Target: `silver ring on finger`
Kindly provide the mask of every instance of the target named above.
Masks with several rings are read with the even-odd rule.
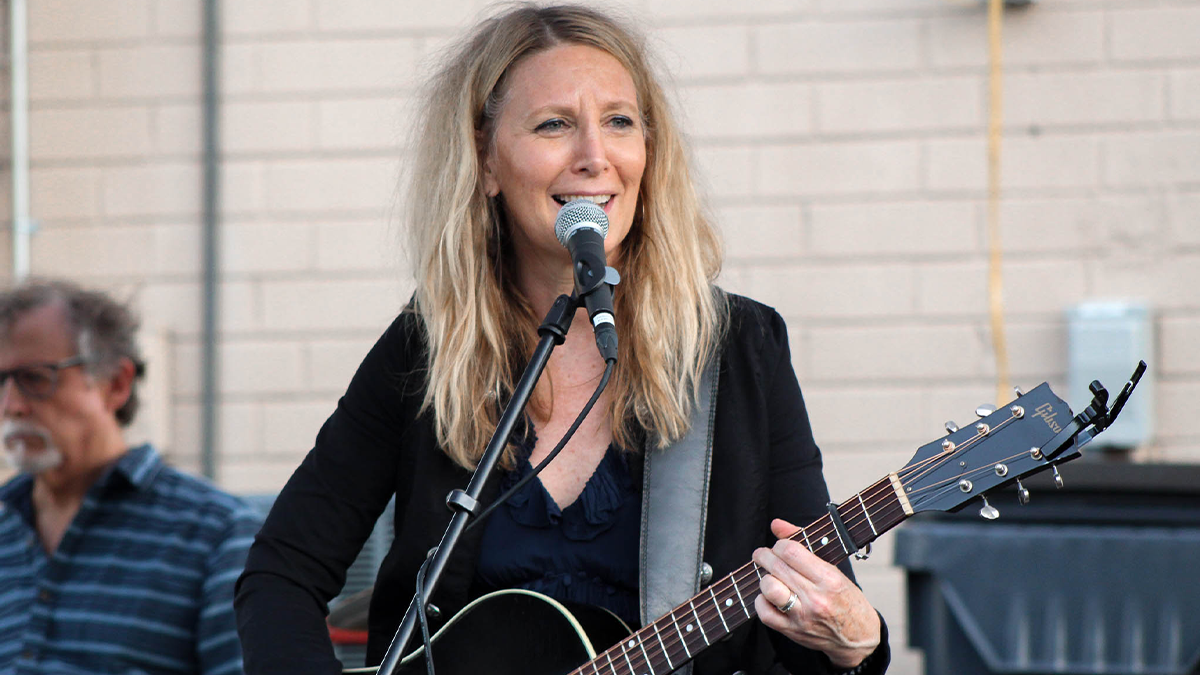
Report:
[[[787,614],[794,608],[798,601],[798,595],[794,592],[792,592],[786,603],[782,606],[777,606],[777,608],[782,614]]]

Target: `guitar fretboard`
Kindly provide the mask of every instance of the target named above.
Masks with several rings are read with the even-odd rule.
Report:
[[[675,670],[755,616],[754,600],[760,594],[759,583],[764,573],[756,563],[751,562],[713,583],[683,604],[629,636],[571,674],[576,675],[664,675]],[[890,474],[835,508],[851,541],[845,541],[830,513],[799,529],[790,537],[830,564],[837,564],[910,516],[912,510],[894,473]]]

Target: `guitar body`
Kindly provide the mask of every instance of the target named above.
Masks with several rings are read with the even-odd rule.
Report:
[[[439,675],[564,675],[593,659],[597,654],[629,634],[629,629],[619,618],[603,609],[581,606],[567,607],[555,600],[532,591],[505,590],[483,596],[463,609],[432,637],[433,662]],[[396,672],[402,675],[422,675],[426,674],[425,651],[421,649],[403,658]]]

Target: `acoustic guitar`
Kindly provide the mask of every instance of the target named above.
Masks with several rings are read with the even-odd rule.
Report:
[[[431,648],[437,672],[443,675],[491,674],[552,675],[666,675],[684,665],[756,615],[754,605],[763,571],[752,561],[714,582],[667,614],[632,632],[613,615],[597,608],[569,607],[544,595],[522,590],[501,591],[477,599],[448,621],[432,638]],[[1029,498],[1019,479],[1051,468],[1057,474],[1057,465],[1080,456],[1080,447],[1111,423],[1144,370],[1144,362],[1109,409],[1105,389],[1093,382],[1094,402],[1078,416],[1044,383],[999,409],[981,407],[977,424],[960,429],[947,422],[947,435],[920,447],[905,467],[881,478],[839,505],[829,504],[829,512],[789,536],[832,565],[853,555],[865,559],[871,542],[915,514],[928,511],[957,511],[976,499],[982,501],[981,515],[992,520],[999,514],[988,502],[985,492],[1016,481],[1021,502]],[[423,647],[403,657],[396,671],[404,675],[420,675],[427,672]],[[488,634],[487,648],[482,648],[478,636]],[[345,672],[374,672],[368,668]]]

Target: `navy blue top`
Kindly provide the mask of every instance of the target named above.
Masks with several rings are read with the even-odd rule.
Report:
[[[641,496],[632,479],[625,454],[611,446],[576,500],[561,510],[538,478],[533,479],[492,515],[485,527],[475,579],[484,591],[515,588],[532,590],[561,601],[598,606],[610,610],[631,626],[640,626],[638,603],[638,555],[640,534]],[[533,471],[529,459],[532,443],[523,448],[517,468],[504,476],[502,493]]]

